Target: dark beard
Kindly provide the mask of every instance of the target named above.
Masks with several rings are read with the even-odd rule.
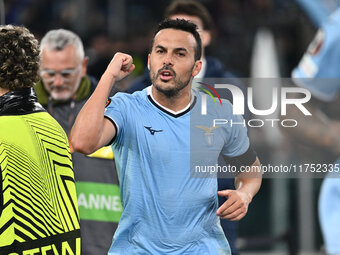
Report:
[[[172,68],[168,66],[164,66],[163,68],[158,71],[156,75],[150,73],[150,78],[154,87],[165,96],[168,98],[176,97],[180,92],[182,90],[189,85],[191,79],[190,75],[189,78],[187,80],[183,81],[182,81],[179,79],[177,79],[176,74]],[[175,87],[166,89],[164,89],[156,83],[156,81],[162,71],[164,71],[165,70],[170,70],[174,76],[173,79],[174,79]],[[192,70],[194,68],[193,66]]]
[[[183,82],[179,81],[175,83],[178,85],[180,85],[173,88],[164,89],[161,87],[154,81],[153,82],[154,87],[165,96],[168,98],[171,98],[177,96],[180,92],[182,90],[186,87],[187,87],[189,83],[191,78],[190,77],[187,81]]]

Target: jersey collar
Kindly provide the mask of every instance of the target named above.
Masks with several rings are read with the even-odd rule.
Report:
[[[159,109],[164,112],[173,117],[177,118],[184,115],[185,114],[190,111],[191,107],[192,109],[196,102],[196,97],[193,92],[192,94],[191,92],[191,100],[189,104],[184,108],[178,111],[174,111],[168,108],[163,106],[155,100],[155,99],[152,94],[152,85],[148,87],[147,86],[146,92],[147,90],[147,96],[151,103]]]

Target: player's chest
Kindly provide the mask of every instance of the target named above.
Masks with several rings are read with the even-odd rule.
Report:
[[[141,147],[144,147],[153,151],[158,150],[188,150],[190,146],[190,120],[186,118],[173,118],[155,114],[157,115],[149,114],[151,115],[144,116],[134,123],[135,137]]]
[[[196,151],[206,152],[209,151],[221,151],[222,148],[225,142],[225,135],[222,129],[212,127],[208,122],[196,121],[188,116],[176,118],[165,116],[158,116],[156,117],[151,114],[139,118],[133,123],[134,135],[139,147],[144,149],[153,153],[157,151],[167,151],[184,152],[186,153]]]

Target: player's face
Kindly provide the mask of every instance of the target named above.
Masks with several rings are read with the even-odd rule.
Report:
[[[87,59],[81,61],[75,50],[73,46],[69,45],[60,51],[43,49],[41,59],[41,70],[40,72],[45,88],[49,93],[54,100],[63,101],[68,100],[74,97],[79,86],[81,79],[86,73],[86,69]]]
[[[191,33],[179,30],[171,29],[164,29],[156,34],[151,52],[148,57],[148,65],[150,72],[150,77],[155,88],[158,91],[169,97],[177,95],[180,91],[189,86],[193,77],[200,71],[201,65],[201,61],[194,61],[196,43],[195,39]]]

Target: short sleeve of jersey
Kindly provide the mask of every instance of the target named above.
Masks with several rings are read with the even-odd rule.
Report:
[[[228,102],[226,111],[229,112],[229,116],[232,116],[226,119],[229,121],[228,128],[230,128],[225,143],[221,153],[229,157],[236,157],[241,155],[245,153],[248,149],[250,145],[250,144],[247,132],[246,123],[242,116],[240,115],[236,115],[232,114],[232,107],[230,103]],[[225,104],[224,101],[223,104]]]
[[[338,8],[329,18],[318,32],[299,64],[293,71],[292,74],[294,81],[297,85],[308,89],[314,97],[324,101],[331,101],[336,97],[337,93],[340,89],[340,74],[339,70],[340,62],[340,8]]]
[[[112,123],[115,127],[116,131],[116,135],[112,141],[111,140],[111,144],[114,141],[118,142],[121,141],[124,131],[126,124],[127,120],[126,119],[126,109],[129,109],[127,103],[128,105],[129,100],[127,100],[126,95],[127,94],[121,93],[117,93],[116,95],[108,99],[104,114],[104,117],[111,121]]]

